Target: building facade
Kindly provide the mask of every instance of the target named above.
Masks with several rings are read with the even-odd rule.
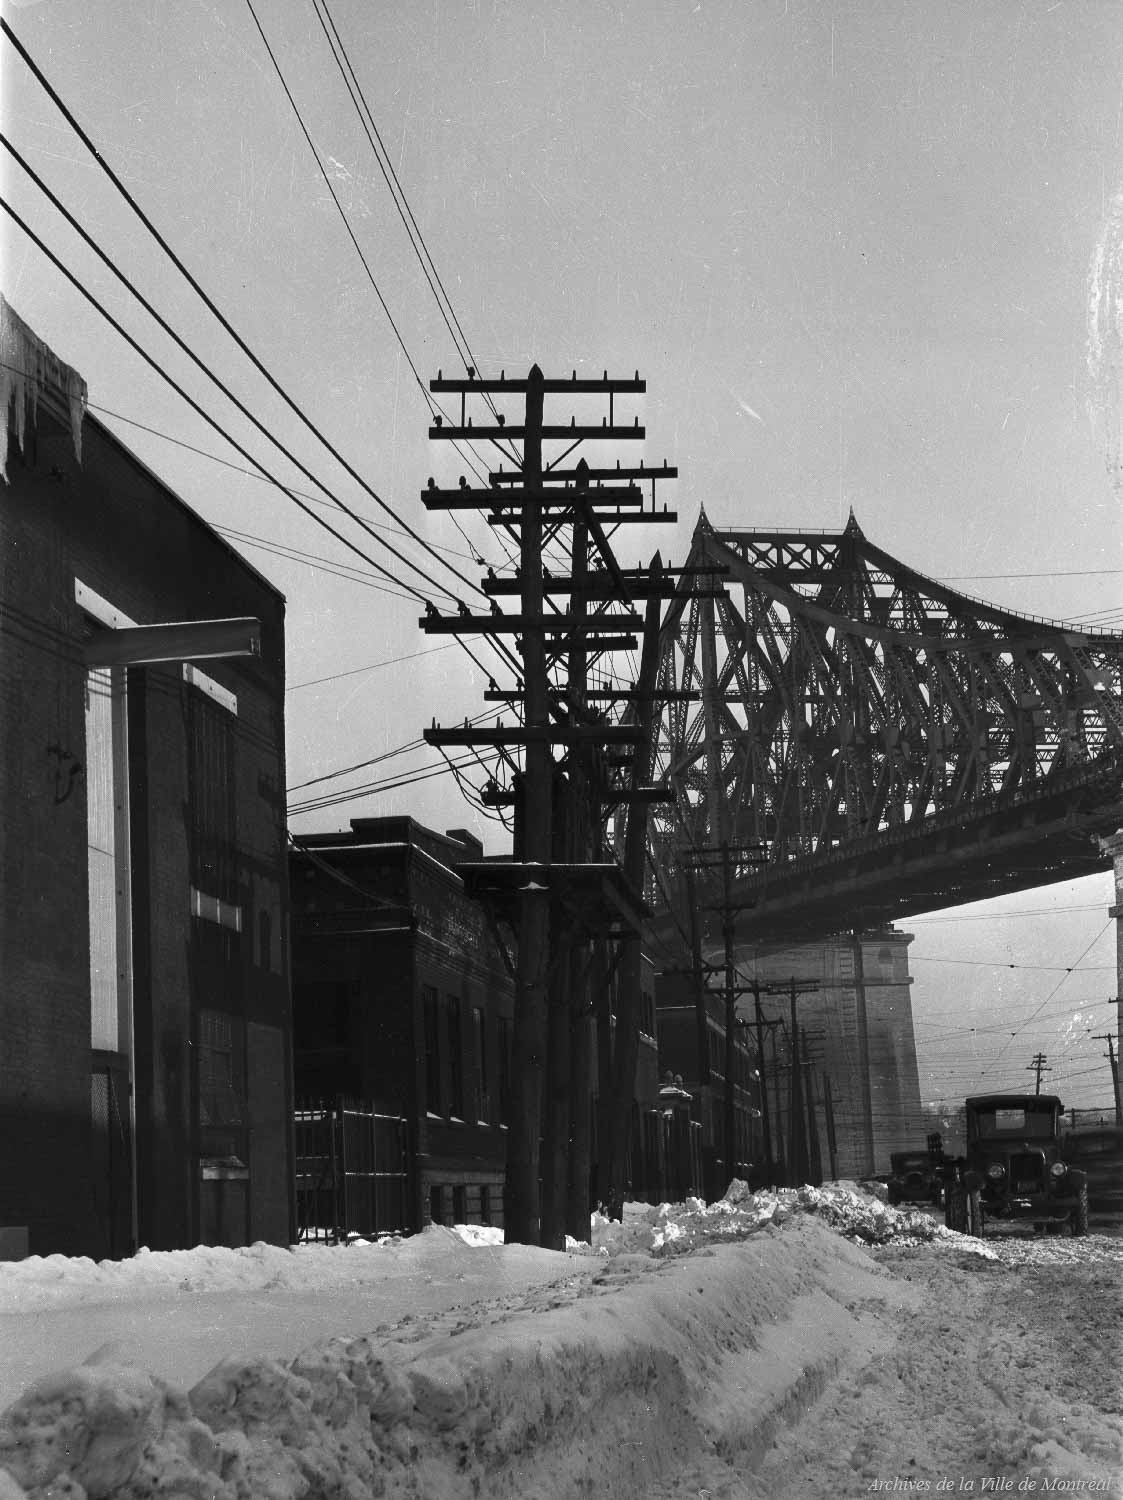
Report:
[[[922,1112],[911,1005],[908,951],[912,935],[889,928],[855,937],[838,937],[741,961],[739,968],[746,985],[758,981],[764,1033],[764,1073],[775,1152],[785,1163],[792,1158],[792,1120],[799,1117],[806,1132],[806,1165],[811,1169],[816,1161],[822,1176],[861,1178],[888,1170],[890,1151],[925,1148],[928,1123]],[[796,1115],[791,1108],[793,1013],[799,1038],[795,1055],[800,1072]],[[751,1024],[755,1019],[753,996],[742,996],[740,1012]]]
[[[302,835],[292,857],[293,927],[294,1079],[299,1105],[343,1095],[374,1103],[380,1112],[408,1120],[416,1168],[409,1228],[428,1221],[501,1223],[514,986],[480,905],[466,897],[454,864],[483,854],[479,842],[463,830],[441,835],[404,816],[354,819],[348,832]]]
[[[284,605],[282,597],[85,410],[85,386],[3,303],[2,324],[4,482],[0,484],[0,817],[0,1253],[126,1255],[139,1244],[169,1250],[204,1243],[288,1242],[292,1233],[290,1044],[284,791]]]
[[[352,819],[349,831],[302,835],[291,857],[295,1090],[299,1109],[309,1111],[342,1095],[406,1122],[416,1168],[408,1228],[427,1222],[502,1224],[514,1003],[514,981],[483,900],[468,896],[456,866],[482,860],[482,845],[464,829],[440,834],[404,816]],[[637,1195],[657,1196],[663,1161],[650,1125],[659,1104],[659,1064],[655,1031],[654,971],[645,961],[641,975],[641,1022],[632,1119],[629,1189]],[[595,1138],[599,1113],[595,1093],[591,1102],[594,1149],[592,1192],[596,1196]],[[590,1015],[588,1025],[595,1069],[596,1022]]]

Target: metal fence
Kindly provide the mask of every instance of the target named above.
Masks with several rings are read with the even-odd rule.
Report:
[[[303,1241],[338,1242],[352,1236],[370,1237],[383,1233],[416,1230],[416,1166],[406,1118],[380,1114],[370,1102],[342,1098],[332,1101],[298,1101],[294,1114],[298,1238]]]

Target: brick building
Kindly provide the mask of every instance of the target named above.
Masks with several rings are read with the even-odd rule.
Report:
[[[456,865],[480,866],[483,846],[465,830],[438,833],[402,816],[352,819],[349,831],[300,836],[291,867],[295,1091],[301,1106],[344,1095],[406,1120],[418,1167],[410,1221],[501,1223],[514,989],[482,901],[469,897]],[[638,1193],[655,1194],[658,1164],[646,1147],[645,1119],[660,1102],[653,971],[645,962],[641,977],[641,1026],[632,1126],[632,1188]]]
[[[0,483],[0,818],[0,1253],[123,1255],[134,1249],[289,1240],[292,1228],[290,1055],[283,743],[284,607],[281,596],[85,410],[85,385],[3,303],[0,401],[5,482]]]
[[[502,1222],[505,1131],[514,989],[480,904],[468,899],[453,864],[482,856],[482,846],[466,831],[441,835],[405,816],[354,819],[348,832],[302,835],[291,857],[295,1092],[300,1103],[345,1095],[373,1103],[379,1111],[407,1119],[418,1166],[410,1217],[413,1228],[424,1222]]]

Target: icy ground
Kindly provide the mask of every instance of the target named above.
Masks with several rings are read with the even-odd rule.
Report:
[[[430,1229],[411,1239],[345,1246],[145,1253],[121,1264],[38,1256],[0,1269],[0,1500],[367,1500],[368,1496],[569,1500],[588,1495],[659,1500],[809,1500],[879,1493],[1122,1494],[1123,1240],[952,1236],[924,1211],[898,1212],[850,1184],[755,1195],[736,1183],[721,1202],[629,1207],[622,1224],[593,1219],[591,1242],[559,1253],[500,1244],[494,1231]]]

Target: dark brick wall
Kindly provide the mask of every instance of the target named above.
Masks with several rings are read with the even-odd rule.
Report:
[[[141,1242],[160,1249],[196,1243],[200,1224],[200,1169],[195,1153],[197,1105],[191,1043],[199,1005],[226,1007],[256,1045],[243,1084],[251,1108],[264,1112],[254,1129],[249,1215],[254,1237],[288,1240],[289,1150],[287,1049],[290,1022],[286,947],[287,889],[283,795],[283,600],[92,418],[85,419],[80,467],[65,427],[42,402],[23,454],[9,450],[9,485],[0,485],[0,926],[0,1224],[29,1224],[32,1252],[106,1254],[93,1205],[90,1123],[91,1068],[86,821],[83,641],[90,627],[74,598],[75,576],[140,623],[249,615],[262,619],[262,657],[204,664],[208,674],[238,695],[234,740],[237,871],[244,922],[215,997],[213,968],[203,980],[201,918],[191,918],[186,716],[191,693],[178,665],[130,669],[128,687],[133,891],[138,1189]]]

